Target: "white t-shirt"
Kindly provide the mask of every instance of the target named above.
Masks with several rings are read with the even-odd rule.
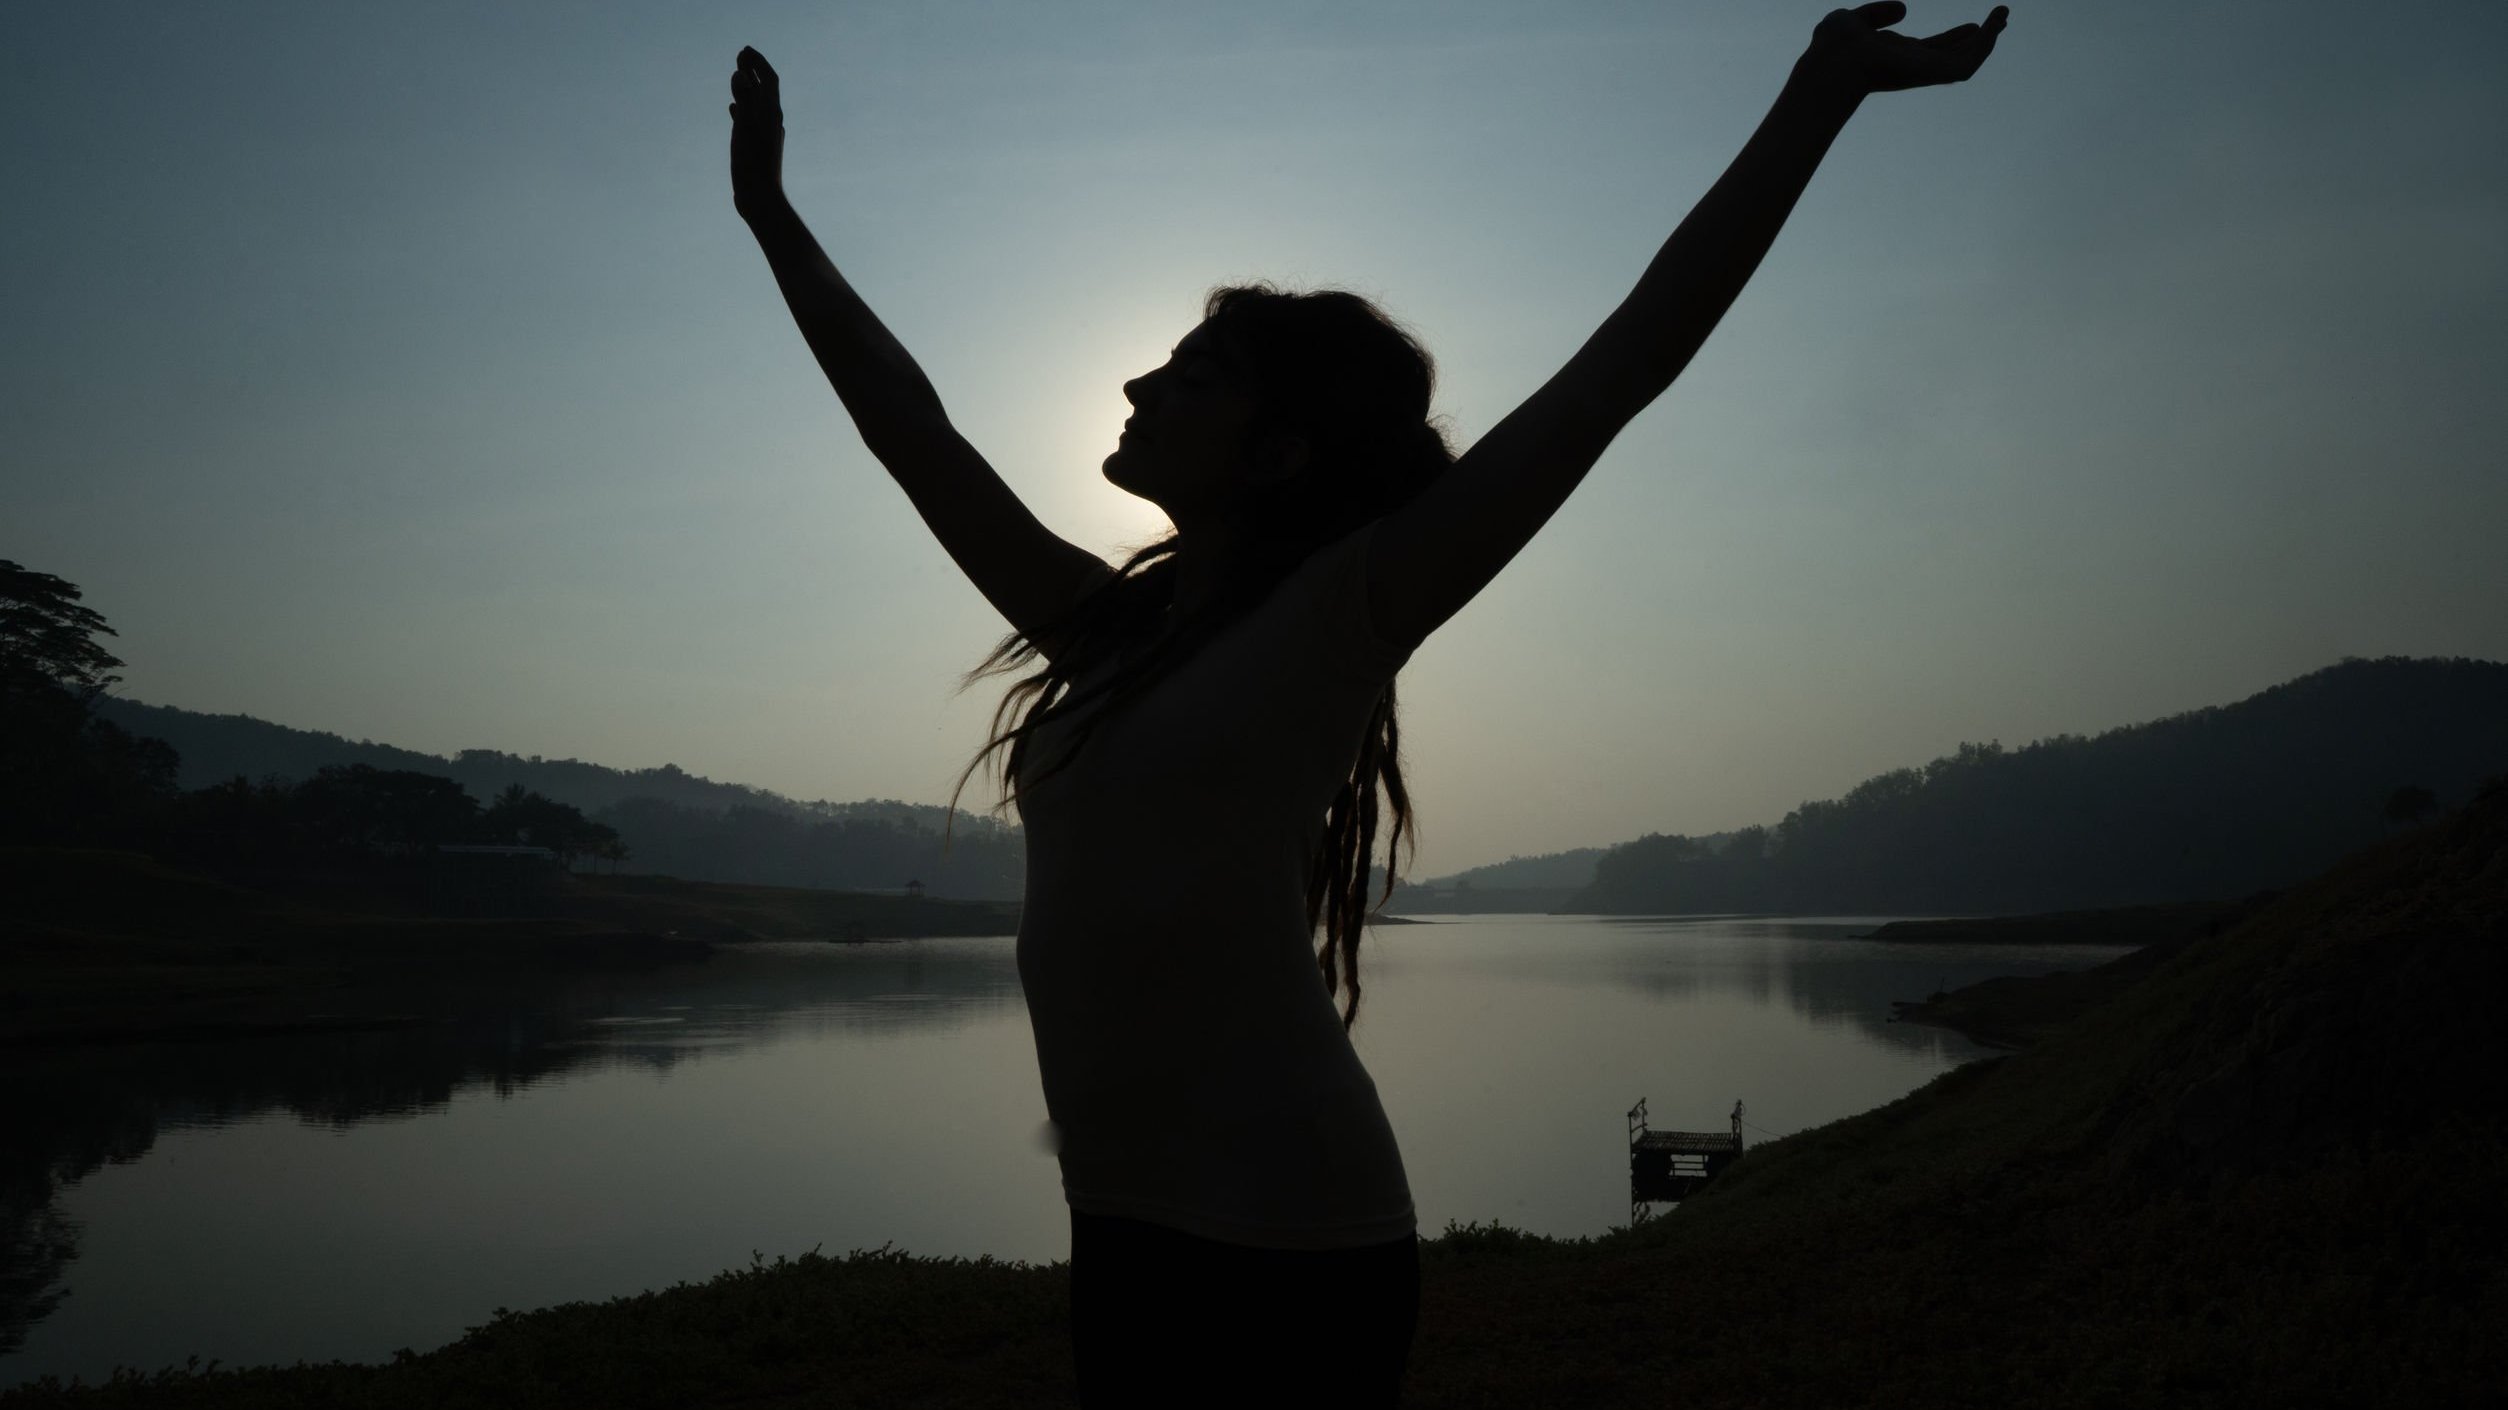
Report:
[[[1285,1248],[1339,1248],[1396,1240],[1416,1229],[1407,1183],[1389,1122],[1321,981],[1304,907],[1307,879],[1329,804],[1353,768],[1374,704],[1410,653],[1376,635],[1366,608],[1366,555],[1372,524],[1314,553],[1264,600],[1151,688],[1101,721],[1079,757],[1022,794],[1027,886],[1017,954],[1069,1205],[1081,1212],[1137,1218],[1228,1243]],[[1076,725],[1061,721],[1032,735],[1022,773],[1032,778],[1061,756]]]

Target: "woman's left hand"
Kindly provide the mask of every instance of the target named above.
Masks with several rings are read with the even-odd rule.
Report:
[[[1797,68],[1858,95],[1964,81],[1973,75],[1992,52],[1996,38],[2007,24],[2008,8],[1997,4],[1982,24],[1967,23],[1928,37],[1916,38],[1887,30],[1906,16],[1906,5],[1890,0],[1832,11],[1817,25],[1811,44]]]

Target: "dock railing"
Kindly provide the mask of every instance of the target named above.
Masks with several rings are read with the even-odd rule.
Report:
[[[1677,1203],[1695,1193],[1744,1154],[1743,1103],[1735,1102],[1729,1132],[1656,1131],[1649,1129],[1646,1099],[1642,1098],[1628,1111],[1631,1193],[1631,1228],[1644,1219],[1654,1203]]]

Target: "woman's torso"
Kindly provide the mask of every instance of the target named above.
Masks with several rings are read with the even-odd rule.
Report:
[[[1327,806],[1348,777],[1379,696],[1408,653],[1376,638],[1365,617],[1364,530],[1309,557],[1272,595],[1148,690],[1099,720],[1083,751],[1051,777],[1039,777],[1070,745],[1076,726],[1062,721],[1037,732],[1023,758],[1021,807],[1028,851],[1027,892],[1017,952],[1070,1203],[1084,1212],[1143,1219],[1230,1242],[1287,1247],[1341,1247],[1399,1238],[1414,1229],[1406,1178],[1376,1090],[1349,1043],[1317,968],[1304,902]]]

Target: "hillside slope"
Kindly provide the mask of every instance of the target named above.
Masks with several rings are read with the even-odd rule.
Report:
[[[917,879],[936,897],[1013,902],[1023,894],[1024,844],[1016,827],[989,815],[959,812],[946,840],[947,808],[889,800],[803,802],[763,788],[714,781],[669,764],[640,770],[470,748],[448,757],[277,724],[242,715],[218,715],[106,696],[95,704],[96,714],[139,737],[165,740],[180,755],[179,786],[198,789],[236,778],[300,781],[327,767],[358,765],[450,778],[483,804],[513,784],[578,809],[621,835],[631,871],[738,884],[835,889],[895,889]]]
[[[1429,1284],[1441,1355],[1415,1381],[1418,1405],[1633,1404],[1664,1398],[1732,1405],[2450,1404],[2481,1400],[2508,1383],[2508,1223],[2496,1192],[2508,1174],[2508,1041],[2497,1011],[2508,994],[2508,790],[2493,789],[2457,816],[2356,858],[2221,935],[2200,939],[2026,1053],[1961,1069],[1890,1107],[1756,1150],[1711,1190],[1667,1217],[1585,1251],[1495,1248]]]
[[[816,820],[872,821],[937,834],[949,820],[945,807],[897,801],[805,802],[767,789],[691,775],[672,764],[628,770],[584,761],[518,755],[490,749],[469,749],[447,756],[277,724],[242,714],[218,715],[107,695],[95,704],[96,713],[139,737],[164,739],[181,755],[179,784],[189,790],[236,778],[301,780],[328,766],[357,764],[450,777],[483,801],[513,783],[591,814],[632,799],[656,799],[682,807],[719,812],[733,808],[754,808]],[[991,817],[961,813],[955,825],[960,834],[986,834],[1006,826]]]
[[[1898,915],[1996,915],[2236,898],[2302,881],[2427,810],[2461,804],[2486,780],[2508,773],[2508,664],[2467,660],[2349,660],[2234,702],[2090,736],[2059,736],[2016,748],[1974,743],[1924,766],[1877,775],[1837,798],[1804,803],[1774,827],[1745,829],[1723,840],[1654,835],[1616,847],[1597,862],[1595,883],[1574,907],[1609,913],[1787,912]]]

